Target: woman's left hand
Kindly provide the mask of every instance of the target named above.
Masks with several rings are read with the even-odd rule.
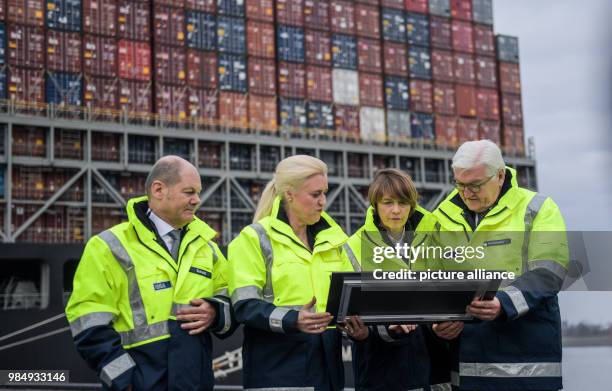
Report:
[[[345,332],[353,339],[358,341],[362,341],[369,337],[369,328],[363,322],[359,316],[349,316],[343,325],[338,325],[339,329]]]

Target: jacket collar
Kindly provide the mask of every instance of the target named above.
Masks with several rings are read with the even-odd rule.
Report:
[[[366,212],[366,217],[363,229],[364,231],[371,241],[375,242],[377,238],[385,238],[382,234],[384,230],[379,216],[375,212],[374,207],[370,206]],[[415,209],[410,214],[405,226],[406,232],[414,232],[424,216],[423,210],[418,204]],[[367,234],[368,232],[372,233],[376,233],[375,238],[374,238]],[[384,245],[381,243],[376,243],[379,245]]]

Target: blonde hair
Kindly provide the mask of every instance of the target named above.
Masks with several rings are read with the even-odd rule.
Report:
[[[414,183],[408,174],[400,170],[392,168],[388,168],[377,171],[368,191],[368,198],[371,206],[376,209],[377,203],[387,196],[407,202],[411,208],[411,213],[415,209],[418,199],[418,194]]]
[[[327,165],[322,161],[316,158],[306,155],[295,155],[286,158],[278,163],[272,180],[268,182],[263,191],[257,206],[254,217],[253,222],[256,222],[265,217],[270,215],[276,196],[284,197],[285,192],[289,190],[295,190],[301,187],[306,180],[315,175],[322,175],[327,176]]]

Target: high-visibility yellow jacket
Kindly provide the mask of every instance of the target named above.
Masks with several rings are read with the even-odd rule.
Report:
[[[561,388],[561,340],[560,319],[557,295],[566,273],[569,257],[565,223],[559,210],[553,200],[518,186],[515,171],[507,167],[505,180],[497,203],[476,226],[471,220],[472,215],[455,189],[433,212],[437,219],[435,240],[438,244],[455,248],[454,254],[442,261],[442,267],[451,270],[464,270],[483,269],[516,272],[517,279],[505,281],[496,296],[502,305],[502,315],[494,321],[466,323],[458,342],[453,377],[454,383],[464,389],[493,390],[536,390]],[[460,257],[460,262],[454,262],[461,246],[481,249],[485,257]]]
[[[297,328],[298,310],[316,297],[316,312],[325,312],[331,273],[335,271],[352,271],[351,265],[341,252],[341,247],[348,237],[329,215],[323,212],[319,222],[308,227],[307,231],[312,244],[312,251],[307,248],[294,233],[289,223],[280,198],[276,197],[271,215],[247,227],[229,244],[228,257],[230,267],[229,288],[237,320],[245,325],[243,349],[243,379],[245,388],[313,387],[319,390],[341,390],[344,384],[342,363],[340,334],[334,329],[329,329],[321,335],[312,335],[299,332]]]
[[[208,331],[192,337],[181,328],[175,317],[176,311],[196,298],[204,298],[216,307],[217,317],[210,330],[221,336],[228,336],[232,330],[231,313],[226,281],[227,261],[213,240],[216,234],[206,223],[196,218],[184,228],[177,262],[173,259],[147,214],[148,204],[146,196],[129,200],[127,207],[128,221],[113,227],[93,237],[88,241],[74,277],[74,289],[67,304],[66,313],[77,349],[90,366],[98,372],[104,385],[110,389],[121,390],[131,383],[134,390],[172,389],[193,390],[212,390],[211,337]]]

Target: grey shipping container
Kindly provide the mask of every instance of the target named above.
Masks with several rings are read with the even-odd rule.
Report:
[[[431,57],[430,53],[429,48],[425,47],[414,46],[410,46],[408,55],[409,57],[409,73],[411,78],[430,80],[431,78]]]
[[[308,128],[331,130],[335,129],[334,128],[334,122],[333,109],[331,104],[322,103],[318,102],[308,102]]]
[[[409,110],[409,84],[407,79],[399,77],[389,76],[385,76],[385,90],[386,108],[394,110]]]
[[[222,52],[238,54],[242,54],[246,53],[246,44],[245,23],[244,19],[225,16],[219,16],[217,20],[217,43],[218,51]]]
[[[186,35],[186,42],[188,47],[206,50],[216,50],[217,44],[217,25],[215,15],[202,12],[192,11],[186,11],[185,15]]]
[[[429,12],[434,15],[449,17],[451,16],[450,0],[429,0]]]
[[[243,56],[224,54],[219,54],[218,63],[218,75],[219,85],[221,90],[244,92],[247,92],[247,77],[246,60]]]
[[[407,39],[406,34],[406,22],[404,12],[400,10],[388,8],[383,8],[381,13],[383,36],[384,40],[399,42],[406,42]]]
[[[351,69],[356,70],[358,63],[356,37],[342,34],[334,34],[332,37],[332,47],[333,67],[340,68]]]
[[[244,17],[245,13],[245,0],[217,0],[217,9],[219,14],[231,15],[240,17]]]
[[[305,46],[304,45],[304,31],[302,28],[283,25],[277,25],[277,54],[279,60],[284,61],[303,63],[304,59]]]
[[[306,102],[302,100],[290,99],[282,99],[281,97],[279,107],[280,117],[280,124],[282,127],[297,128],[305,128],[307,124]]]
[[[412,45],[430,46],[430,39],[429,20],[427,15],[418,13],[412,13],[408,12],[410,13],[406,13],[406,31],[408,43]]]
[[[434,140],[435,129],[434,126],[434,118],[432,115],[419,113],[413,113],[410,120],[411,124],[410,128],[411,130],[411,136],[414,138],[421,138],[427,140]]]
[[[82,101],[82,82],[80,74],[74,74],[58,72],[47,72],[46,87],[46,99],[47,103],[59,105],[65,105],[80,106]]]
[[[502,35],[496,35],[496,41],[497,59],[500,61],[504,61],[518,63],[519,61],[519,45],[517,37]]]
[[[47,27],[54,29],[73,31],[81,31],[81,0],[47,0],[46,13]]]
[[[485,24],[489,25],[493,25],[493,7],[492,0],[472,0],[472,11],[473,21],[477,23]]]
[[[387,131],[388,137],[390,141],[397,141],[404,140],[410,138],[410,118],[411,114],[407,111],[399,111],[387,110]]]

